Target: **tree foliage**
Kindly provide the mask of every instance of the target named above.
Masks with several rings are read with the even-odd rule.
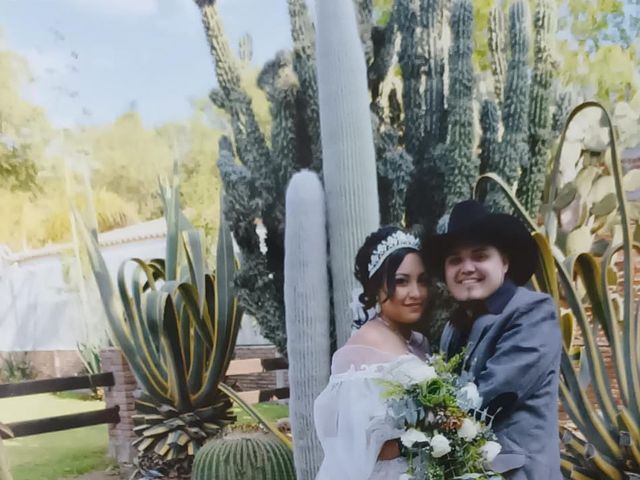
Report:
[[[157,196],[158,178],[170,176],[174,158],[178,155],[180,174],[183,184],[183,202],[194,225],[204,229],[209,238],[217,232],[218,195],[220,180],[215,164],[217,156],[217,139],[228,129],[226,120],[206,99],[194,101],[191,117],[182,122],[169,123],[155,127],[145,125],[136,110],[127,111],[111,123],[103,126],[57,130],[50,125],[45,112],[22,97],[21,90],[30,77],[25,60],[16,53],[0,49],[0,241],[14,250],[37,248],[50,243],[65,243],[71,241],[69,201],[83,202],[82,184],[85,173],[91,184],[99,231],[104,231],[160,217],[162,204]],[[260,121],[268,126],[268,104],[262,97],[263,111]],[[246,82],[254,85],[257,72],[247,67]],[[260,96],[256,93],[256,103],[260,105]]]
[[[596,97],[608,104],[621,100],[629,100],[640,89],[640,65],[637,39],[640,33],[640,0],[554,0],[560,14],[558,19],[557,50],[559,72],[563,85],[577,87],[585,98]],[[487,36],[489,13],[492,7],[498,4],[497,0],[474,0],[474,62],[481,71],[488,71],[490,66]],[[374,0],[373,4],[379,23],[387,22],[394,0]],[[505,13],[512,1],[504,1],[501,4]],[[530,11],[534,10],[535,0],[529,0]]]

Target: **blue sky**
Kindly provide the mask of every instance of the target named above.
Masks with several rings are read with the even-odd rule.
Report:
[[[189,99],[206,96],[215,83],[215,74],[198,9],[192,0],[0,0],[0,26],[5,46],[26,58],[34,80],[22,89],[26,99],[45,108],[53,125],[59,127],[108,123],[130,108],[133,103],[147,125],[153,125],[188,117],[190,110]],[[254,63],[261,65],[280,49],[289,47],[291,42],[285,0],[218,0],[217,4],[225,25],[225,30],[234,49],[242,35],[249,32],[253,38]]]

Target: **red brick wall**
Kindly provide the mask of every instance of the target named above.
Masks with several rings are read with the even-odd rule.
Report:
[[[113,425],[109,425],[109,455],[120,463],[128,463],[132,461],[135,455],[135,449],[131,444],[136,437],[133,431],[133,422],[132,417],[135,413],[135,402],[133,394],[137,386],[136,381],[130,369],[126,360],[119,349],[111,348],[101,351],[102,368],[103,372],[112,372],[114,376],[115,386],[105,389],[105,401],[107,407],[119,406],[120,423]]]
[[[284,387],[288,386],[288,380],[287,371],[282,371],[258,373],[249,375],[231,376],[227,377],[227,382],[237,390],[242,391],[263,390],[267,389]],[[273,358],[279,356],[275,347],[267,345],[259,346],[237,346],[234,353],[234,359]]]

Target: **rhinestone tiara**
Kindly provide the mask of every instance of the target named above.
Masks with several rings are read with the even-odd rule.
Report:
[[[393,252],[403,248],[409,248],[415,250],[420,250],[420,241],[414,236],[402,231],[397,231],[390,235],[384,240],[378,244],[372,254],[368,267],[368,275],[370,279],[381,266],[387,257]]]

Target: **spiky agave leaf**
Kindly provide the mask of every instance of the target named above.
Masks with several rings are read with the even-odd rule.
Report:
[[[168,233],[165,259],[133,259],[122,264],[117,275],[117,298],[95,234],[84,226],[84,238],[94,274],[115,340],[121,348],[143,390],[136,401],[135,431],[139,436],[135,443],[141,455],[154,455],[168,462],[192,456],[207,438],[217,435],[233,419],[231,399],[218,388],[234,351],[240,320],[240,312],[232,287],[232,279],[237,267],[229,228],[223,219],[219,232],[215,273],[209,272],[206,266],[202,233],[192,227],[180,210],[178,184],[165,184],[161,185]]]
[[[554,295],[559,284],[563,294],[562,298],[571,309],[571,321],[575,320],[584,341],[583,361],[587,364],[588,379],[598,404],[593,404],[587,395],[587,385],[581,385],[566,340],[564,345],[561,366],[560,394],[566,411],[585,439],[579,438],[565,430],[563,436],[562,470],[566,477],[590,479],[607,478],[617,479],[628,478],[629,474],[640,472],[640,418],[638,404],[640,365],[638,356],[639,340],[638,323],[633,303],[633,272],[632,249],[640,249],[640,245],[631,242],[620,164],[617,154],[613,129],[608,115],[602,106],[593,102],[588,102],[577,107],[569,116],[557,155],[560,151],[569,122],[584,108],[596,107],[602,110],[609,127],[612,169],[618,203],[617,207],[622,220],[623,240],[620,245],[610,247],[600,261],[588,252],[566,258],[559,249],[551,247],[548,242],[538,241],[544,273],[539,278],[538,287]],[[624,286],[624,305],[619,313],[613,306],[613,294],[608,277],[609,268],[615,255],[623,252]],[[613,396],[610,379],[607,374],[602,348],[595,339],[600,330],[607,342],[620,391],[620,399]],[[511,205],[527,222],[534,232],[537,226],[527,215],[526,211],[507,186],[493,175],[486,175],[477,182],[492,181],[499,185]],[[591,316],[587,315],[577,286],[578,282],[583,285],[586,301],[591,307]],[[549,258],[554,258],[555,268],[550,267]]]

